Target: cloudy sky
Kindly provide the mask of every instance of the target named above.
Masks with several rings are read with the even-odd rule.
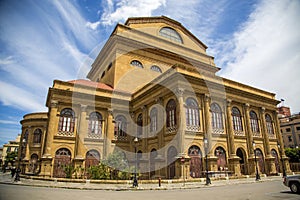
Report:
[[[147,16],[159,16],[164,15],[178,21],[208,46],[208,53],[214,56],[217,66],[222,68],[218,75],[275,93],[277,99],[284,99],[284,105],[291,107],[293,113],[300,112],[300,77],[300,0],[249,0],[245,1],[237,0],[104,0],[42,0],[0,0],[0,145],[14,139],[21,130],[20,121],[25,113],[47,111],[45,104],[48,88],[51,87],[54,79],[71,80],[78,78],[84,78],[86,71],[117,23],[124,23],[128,17]]]

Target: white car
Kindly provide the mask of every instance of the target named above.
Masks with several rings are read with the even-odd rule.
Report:
[[[284,177],[283,184],[288,187],[290,187],[290,189],[293,193],[297,193],[300,194],[300,175],[290,175],[292,176],[288,176]]]

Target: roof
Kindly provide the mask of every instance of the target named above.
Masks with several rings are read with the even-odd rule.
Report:
[[[113,89],[114,88],[106,84],[92,81],[83,79],[76,79],[78,80],[72,80],[67,82],[80,85],[88,86],[101,89],[108,90],[112,91]]]

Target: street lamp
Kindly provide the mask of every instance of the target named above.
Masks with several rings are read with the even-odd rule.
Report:
[[[283,177],[286,177],[286,172],[284,162],[282,157],[282,153],[281,146],[279,142],[277,142],[277,144],[279,152],[282,165]]]
[[[135,146],[134,144],[135,154],[135,165],[134,176],[133,183],[133,187],[138,187],[137,172],[137,147],[138,139],[139,138],[135,137],[134,142]]]
[[[258,172],[258,168],[256,154],[256,150],[255,146],[256,146],[255,142],[253,140],[253,144],[252,142],[253,146],[255,159],[256,171],[256,181],[259,181],[260,180],[260,176]]]
[[[208,142],[207,138],[204,138],[204,143],[205,153],[206,167],[206,185],[212,184],[211,183],[211,181],[208,175],[208,161],[207,157],[208,151]]]

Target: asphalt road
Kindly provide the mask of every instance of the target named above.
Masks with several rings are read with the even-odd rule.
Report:
[[[10,185],[0,184],[0,200],[75,200],[141,200],[191,200],[195,199],[200,200],[228,200],[226,199],[235,200],[274,200],[278,199],[283,200],[300,200],[300,195],[292,194],[288,188],[284,186],[280,180],[275,180],[273,181],[231,185],[217,186],[210,186],[203,188],[195,189],[173,190],[155,190],[133,191],[112,191],[90,190],[63,189],[59,188],[35,187],[16,185]]]

